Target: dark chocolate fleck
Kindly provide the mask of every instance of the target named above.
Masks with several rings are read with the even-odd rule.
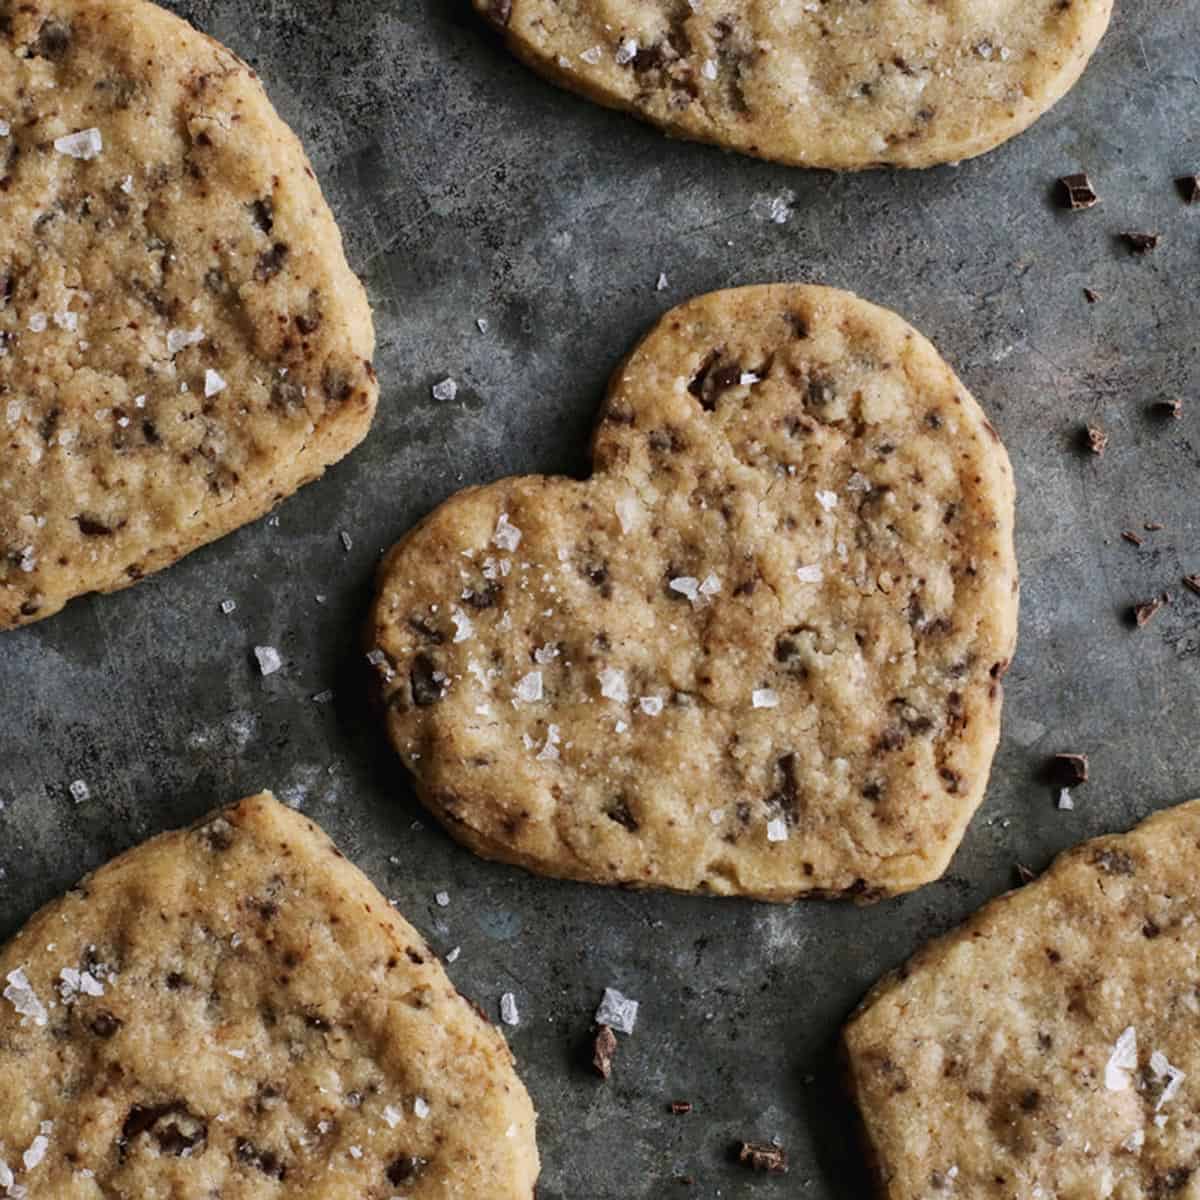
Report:
[[[1085,298],[1089,304],[1095,304],[1101,299],[1101,295],[1093,289],[1088,287],[1083,287],[1083,293]]]
[[[414,704],[420,707],[428,707],[440,701],[442,697],[441,683],[434,677],[438,672],[432,660],[426,654],[417,654],[414,659],[410,674],[410,685]]]
[[[1200,174],[1192,174],[1179,177],[1176,181],[1185,203],[1190,204],[1200,203]]]
[[[1074,210],[1088,209],[1098,203],[1099,197],[1086,173],[1077,173],[1062,177],[1058,180],[1061,201],[1064,207]]]
[[[1054,755],[1052,762],[1055,779],[1059,787],[1074,788],[1086,783],[1089,777],[1089,764],[1087,755],[1067,752]]]
[[[275,1152],[261,1149],[244,1137],[236,1140],[236,1156],[241,1163],[252,1167],[267,1176],[282,1181],[286,1176],[286,1166]]]
[[[281,242],[275,242],[271,248],[260,255],[257,261],[255,269],[255,279],[261,283],[267,282],[280,273],[289,253],[289,247]]]
[[[1158,417],[1181,419],[1183,411],[1183,401],[1179,398],[1159,400],[1151,405],[1151,412]]]
[[[428,1160],[414,1155],[402,1154],[392,1161],[386,1169],[386,1177],[391,1184],[398,1185],[415,1179],[428,1164]]]
[[[678,1100],[672,1102],[670,1106],[670,1112],[677,1116],[690,1114],[693,1110],[693,1106],[691,1102],[684,1100]]]
[[[1132,231],[1124,231],[1118,235],[1134,254],[1144,255],[1156,249],[1161,240],[1162,235],[1158,233],[1152,233]]]

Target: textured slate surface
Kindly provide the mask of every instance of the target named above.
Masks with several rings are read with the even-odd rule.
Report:
[[[1171,180],[1200,167],[1199,0],[1125,5],[1081,85],[1026,135],[982,160],[917,175],[803,173],[666,140],[635,122],[560,93],[523,71],[475,21],[465,0],[180,0],[171,6],[251,60],[309,149],[377,311],[382,402],[373,436],[351,459],[261,521],[120,596],[80,601],[49,622],[0,637],[0,913],[6,934],[87,870],[139,839],[265,785],[314,815],[440,950],[462,946],[452,977],[494,1014],[501,992],[516,992],[523,1023],[509,1035],[541,1114],[542,1200],[648,1200],[664,1196],[853,1198],[864,1195],[829,1052],[840,1021],[875,977],[1012,883],[1015,861],[1040,869],[1058,849],[1200,792],[1200,598],[1180,588],[1180,576],[1200,570],[1200,397],[1196,391],[1200,208],[1186,208]],[[898,310],[935,341],[1000,427],[1017,469],[1024,595],[1020,652],[1009,676],[1006,730],[988,798],[946,880],[870,910],[818,904],[791,908],[614,892],[543,881],[474,860],[426,821],[367,711],[358,638],[378,554],[458,486],[521,471],[583,471],[587,435],[609,370],[662,310],[692,294],[737,283],[792,279],[842,285]],[[609,983],[642,1000],[642,1017],[605,1086],[579,1064],[592,1010]],[[1051,752],[1088,751],[1094,776],[1062,813],[1037,774]],[[751,1176],[725,1160],[730,1141],[778,1135],[793,1156],[784,1179]],[[1104,200],[1088,213],[1064,214],[1051,201],[1056,176],[1087,169]],[[1175,599],[1144,631],[1127,624],[1129,606],[1167,588]],[[1158,251],[1135,258],[1115,238],[1125,228],[1163,232]],[[1076,448],[1085,421],[1103,424],[1112,438],[1102,461]],[[279,647],[286,669],[262,680],[250,655],[255,643]],[[448,374],[462,385],[457,402],[434,402],[430,385]],[[1180,422],[1148,415],[1155,400],[1184,397]],[[1155,520],[1165,524],[1138,549],[1118,536]],[[77,806],[67,786],[82,777],[93,797]],[[669,1116],[671,1099],[693,1101],[691,1116]],[[786,222],[763,216],[782,195]]]

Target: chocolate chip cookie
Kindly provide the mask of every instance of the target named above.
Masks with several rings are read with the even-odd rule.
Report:
[[[867,899],[916,887],[942,873],[983,793],[999,731],[1001,680],[1014,649],[1017,606],[1012,473],[998,434],[934,348],[899,317],[846,293],[817,287],[765,286],[709,294],[669,313],[614,375],[594,439],[594,475],[585,482],[539,476],[510,479],[454,495],[393,549],[382,564],[367,638],[392,738],[426,803],[454,835],[481,854],[565,878],[776,899],[835,894]]]
[[[601,104],[633,112],[672,134],[706,141],[749,154],[797,165],[847,170],[878,166],[924,167],[980,155],[1019,133],[1057,102],[1074,85],[1108,26],[1113,0],[953,0],[937,3],[883,0],[610,0],[476,0],[476,8],[504,34],[511,49],[535,70]]]
[[[1163,1200],[1193,1196],[1200,1177],[1194,1118],[1200,1063],[1195,1034],[1200,1006],[1195,983],[1200,934],[1197,922],[1200,801],[1153,816],[1130,834],[1089,841],[1061,856],[1043,877],[985,907],[961,928],[926,947],[906,966],[880,983],[845,1029],[850,1078],[861,1110],[884,1198],[906,1200],[946,1195],[999,1200],[1017,1196]]]
[[[365,293],[344,259],[339,233],[299,142],[277,117],[252,70],[230,52],[147,0],[0,0],[0,630],[50,616],[77,594],[122,588],[263,513],[358,444],[369,428],[378,392],[370,362],[375,338]]]
[[[483,1196],[530,1200],[538,1170],[533,1111],[503,1038],[456,992],[430,948],[310,821],[263,794],[211,816],[194,828],[158,837],[111,862],[41,912],[0,952],[0,1185],[6,1195],[59,1200],[68,1197],[319,1197],[323,1200],[380,1200]]]

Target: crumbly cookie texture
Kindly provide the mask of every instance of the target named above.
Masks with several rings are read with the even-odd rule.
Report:
[[[1113,0],[941,0],[937,3],[889,0],[618,0],[474,0],[477,9],[504,33],[512,50],[539,73],[602,104],[634,112],[670,133],[792,164],[845,170],[879,166],[924,167],[983,154],[1026,128],[1073,87],[1108,26]]]
[[[1041,879],[990,904],[961,928],[924,948],[909,964],[880,983],[845,1029],[849,1071],[880,1180],[880,1196],[895,1200],[957,1196],[1001,1200],[1041,1197],[1067,1200],[1186,1200],[1200,1194],[1200,1138],[1195,1117],[1200,1054],[1196,1033],[1200,1012],[1195,970],[1200,946],[1197,852],[1200,848],[1200,800],[1154,816],[1128,835],[1099,838],[1063,854]]]
[[[913,888],[940,875],[982,796],[998,734],[1002,677],[1014,648],[1017,605],[1012,473],[998,435],[931,345],[897,316],[846,293],[817,287],[763,286],[709,294],[669,313],[615,374],[594,440],[595,475],[585,482],[543,477],[514,478],[455,495],[389,553],[381,568],[367,652],[379,675],[389,732],[428,806],[475,851],[560,877],[779,899],[833,893],[869,898]]]
[[[533,1110],[503,1038],[455,991],[432,951],[313,823],[262,793],[191,828],[159,837],[114,860],[37,914],[0,955],[0,1194],[43,1200],[93,1200],[114,1196],[314,1200],[470,1200],[483,1195],[529,1200],[538,1171]]]
[[[50,616],[74,595],[122,588],[264,512],[348,452],[367,433],[376,403],[372,321],[363,289],[344,259],[340,235],[300,144],[276,115],[253,72],[232,53],[146,0],[0,0],[0,630]]]

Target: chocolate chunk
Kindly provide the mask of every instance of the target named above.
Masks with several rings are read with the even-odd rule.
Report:
[[[274,223],[274,204],[270,197],[256,200],[247,206],[250,212],[251,220],[261,232],[268,234],[272,232]]]
[[[1200,574],[1191,574],[1183,577],[1182,581],[1185,587],[1200,596]]]
[[[608,818],[631,832],[637,832],[640,827],[639,823],[630,810],[627,800],[624,796],[620,796],[605,809],[605,814]]]
[[[87,1027],[94,1035],[102,1039],[107,1040],[114,1036],[124,1022],[106,1010],[101,1010],[92,1017]]]
[[[1143,538],[1135,532],[1130,530],[1125,530],[1120,534],[1123,539],[1137,546],[1141,546],[1144,542]]]
[[[606,1025],[601,1025],[596,1033],[593,1047],[592,1064],[593,1068],[602,1079],[606,1080],[610,1078],[617,1047],[617,1040],[611,1028]]]
[[[1180,177],[1175,181],[1186,204],[1200,203],[1200,174],[1193,174]]]
[[[414,1155],[402,1154],[392,1161],[386,1169],[386,1177],[391,1184],[398,1185],[408,1182],[418,1177],[421,1172],[428,1164],[427,1160]]]
[[[442,689],[440,681],[436,677],[438,672],[432,660],[426,654],[417,654],[414,659],[410,674],[410,684],[413,702],[417,707],[428,707],[440,701],[442,697]]]
[[[1090,208],[1099,202],[1099,198],[1087,174],[1082,172],[1062,177],[1058,180],[1061,204],[1072,211]]]
[[[198,1146],[202,1154],[207,1138],[207,1123],[192,1113],[182,1101],[175,1101],[168,1104],[153,1106],[134,1105],[128,1113],[117,1141],[118,1157],[124,1162],[130,1143],[145,1133],[151,1133],[161,1153],[176,1157],[195,1153]]]
[[[512,9],[512,0],[491,0],[484,13],[487,20],[495,27],[502,30],[507,28],[511,19]]]
[[[255,279],[261,283],[267,282],[279,274],[289,254],[289,247],[281,242],[276,242],[269,250],[262,253],[258,258],[255,269]]]
[[[1098,457],[1102,457],[1107,447],[1109,438],[1106,432],[1098,426],[1088,425],[1084,431],[1083,438],[1086,449]]]
[[[1087,782],[1089,777],[1089,764],[1087,755],[1076,753],[1057,753],[1052,760],[1052,767],[1055,781],[1059,787],[1074,788]]]
[[[1086,286],[1083,290],[1085,298],[1089,304],[1096,304],[1101,298],[1100,293]]]
[[[1140,628],[1146,626],[1169,600],[1169,596],[1165,593],[1163,595],[1140,603],[1134,606],[1132,613],[1135,624]]]
[[[1134,254],[1144,255],[1154,250],[1160,243],[1162,235],[1158,233],[1151,233],[1131,231],[1126,231],[1119,234],[1120,239],[1124,241]]]
[[[70,47],[71,35],[69,28],[52,17],[43,22],[37,39],[31,49],[35,56],[53,60],[60,60]]]
[[[670,1108],[670,1112],[674,1115],[685,1115],[690,1114],[693,1110],[693,1106],[691,1102],[683,1100],[672,1101]]]
[[[780,1147],[767,1143],[756,1143],[743,1141],[737,1144],[736,1153],[738,1162],[754,1170],[775,1174],[785,1174],[788,1170],[787,1153]]]
[[[1173,398],[1158,401],[1151,405],[1150,411],[1157,416],[1168,418],[1181,419],[1183,410],[1183,403],[1181,398]]]

